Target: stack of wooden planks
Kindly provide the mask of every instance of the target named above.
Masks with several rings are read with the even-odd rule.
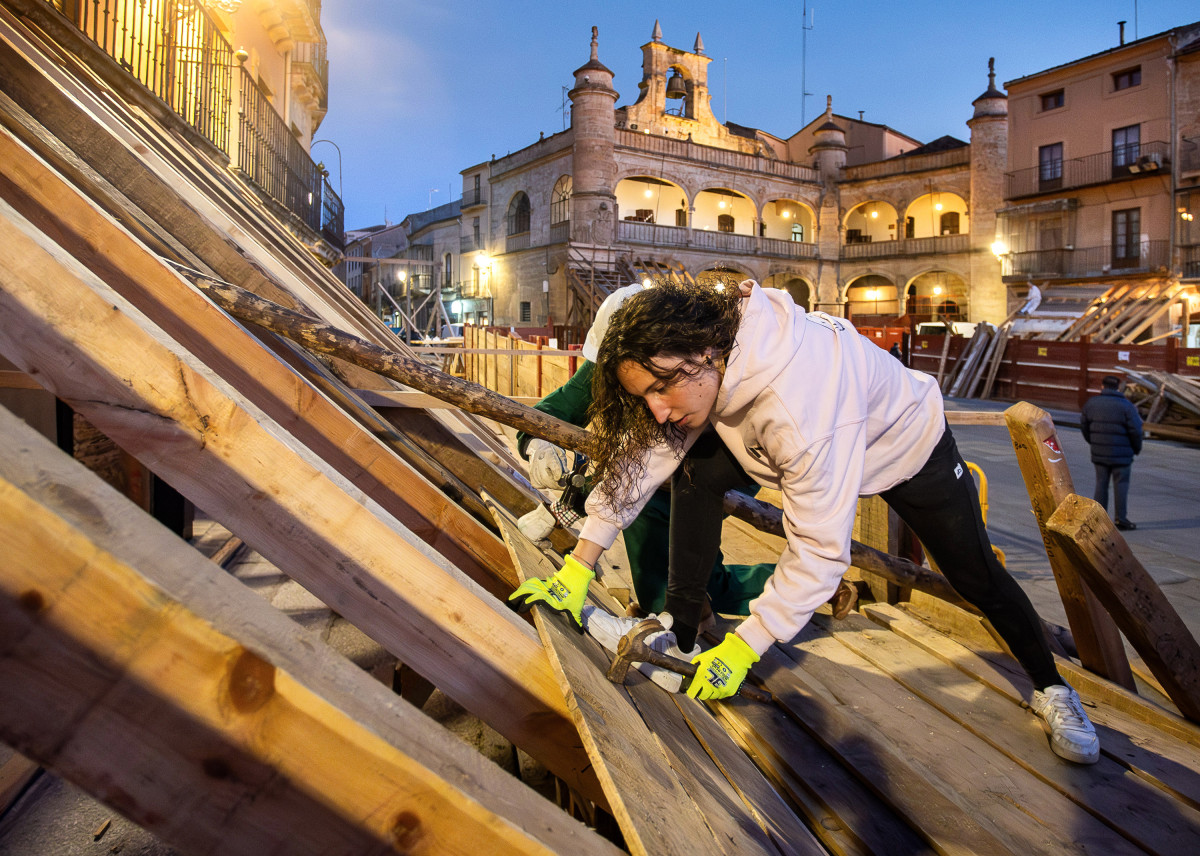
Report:
[[[1163,281],[1146,283],[1124,283],[1112,286],[1093,302],[1079,319],[1056,337],[1058,341],[1076,341],[1087,335],[1093,343],[1128,344],[1136,341],[1176,304],[1182,304],[1185,317],[1188,310],[1187,297],[1182,295],[1180,284]],[[1179,335],[1178,327],[1164,335]]]
[[[1140,369],[1123,369],[1124,373],[1131,383],[1131,388],[1128,393],[1143,415],[1146,432],[1154,436],[1200,444],[1200,383],[1197,379],[1177,374]]]
[[[91,422],[307,592],[549,768],[570,792],[585,825],[480,756],[153,520],[14,416],[0,409],[0,548],[0,738],[186,852],[265,853],[495,852],[500,853],[1000,853],[1057,852],[1177,853],[1200,849],[1200,735],[1193,724],[1063,660],[1102,730],[1105,755],[1097,767],[1074,768],[1050,754],[1040,722],[1024,707],[1029,683],[972,616],[919,598],[909,607],[876,605],[840,624],[819,616],[801,638],[772,650],[754,672],[775,701],[698,704],[632,675],[626,687],[606,681],[604,652],[553,616],[535,615],[536,629],[507,609],[502,598],[525,576],[551,573],[560,556],[525,542],[513,522],[540,499],[514,476],[512,454],[472,416],[443,409],[372,407],[355,389],[399,389],[385,378],[232,318],[178,271],[237,284],[366,341],[405,354],[405,346],[318,263],[228,172],[90,69],[87,48],[39,27],[27,0],[0,4],[0,246],[0,351],[28,388],[45,390]],[[1059,511],[1073,505],[1035,500],[1050,532],[1070,532]],[[1180,647],[1159,651],[1152,665],[1182,675]],[[1157,638],[1123,611],[1123,630],[1141,645]],[[1068,534],[1063,544],[1118,549],[1120,543]],[[1190,717],[1191,682],[1168,686]]]

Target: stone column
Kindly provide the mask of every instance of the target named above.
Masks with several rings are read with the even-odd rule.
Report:
[[[1001,264],[990,248],[996,237],[997,211],[1004,206],[1004,177],[1007,166],[1007,95],[995,86],[994,57],[989,62],[989,88],[973,102],[975,108],[973,116],[967,123],[971,130],[970,196],[969,207],[970,249],[970,297],[969,320],[999,323],[1008,316],[1007,291],[1002,279]]]

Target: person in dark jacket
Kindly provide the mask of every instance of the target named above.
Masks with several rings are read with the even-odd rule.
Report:
[[[1137,528],[1127,517],[1127,501],[1133,458],[1141,451],[1143,443],[1143,422],[1136,408],[1120,391],[1120,378],[1110,375],[1103,378],[1101,393],[1085,402],[1081,415],[1082,434],[1089,444],[1096,477],[1094,499],[1107,509],[1110,479],[1114,485],[1116,527],[1121,530],[1132,530]]]

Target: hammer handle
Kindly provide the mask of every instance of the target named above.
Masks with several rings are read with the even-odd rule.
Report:
[[[644,652],[646,658],[645,661],[660,667],[694,679],[697,669],[695,664],[675,658],[647,646]],[[761,702],[772,702],[773,695],[748,683],[744,680],[736,693],[750,699]]]

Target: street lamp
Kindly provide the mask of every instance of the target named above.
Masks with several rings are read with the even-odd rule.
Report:
[[[323,139],[313,141],[310,146],[310,152],[312,147],[320,143],[327,143],[333,146],[337,152],[338,157],[339,175],[339,186],[338,197],[344,201],[342,179],[342,156],[338,145],[332,141],[327,139]]]

